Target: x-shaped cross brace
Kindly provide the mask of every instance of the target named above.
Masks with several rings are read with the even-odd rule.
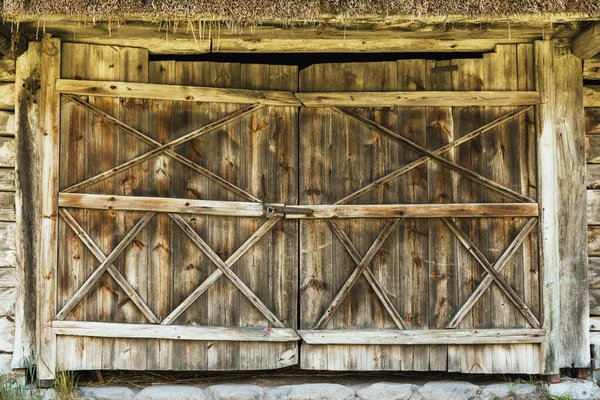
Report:
[[[503,277],[499,273],[536,225],[537,221],[534,217],[528,221],[512,243],[508,247],[496,263],[492,265],[481,252],[472,242],[466,234],[451,220],[447,218],[441,218],[445,223],[487,273],[476,289],[453,317],[446,327],[449,328],[456,328],[460,322],[490,285],[495,282],[534,328],[541,328],[541,324],[525,303]]]
[[[63,190],[63,192],[70,193],[74,192],[115,175],[160,154],[164,153],[205,176],[235,193],[253,202],[262,202],[258,198],[221,177],[206,169],[185,157],[173,151],[172,149],[187,142],[219,128],[224,125],[229,123],[264,107],[262,104],[254,104],[234,112],[216,121],[188,133],[166,144],[162,144],[110,115],[76,96],[70,95],[62,95],[69,100],[79,105],[117,127],[132,135],[142,141],[156,148],[109,170],[105,171]]]
[[[278,222],[281,218],[270,219],[265,222],[256,232],[224,262],[189,225],[182,217],[177,214],[170,213],[168,214],[201,250],[218,268],[195,290],[168,316],[160,323],[164,325],[169,325],[179,316],[214,283],[223,275],[227,276],[230,280],[267,319],[277,327],[286,327],[247,286],[230,268],[236,262]]]
[[[151,323],[159,323],[159,320],[135,290],[113,264],[110,264],[107,268],[108,273],[113,277],[126,294]],[[68,211],[62,209],[58,211],[60,215],[67,224],[82,241],[98,261],[102,262],[106,260],[106,256],[103,252],[85,231],[76,221]]]
[[[118,271],[112,264],[132,241],[137,235],[150,221],[156,213],[154,212],[147,212],[142,217],[127,234],[123,240],[111,251],[109,255],[104,257],[101,250],[95,245],[91,239],[75,221],[65,210],[61,210],[60,214],[71,227],[83,242],[101,262],[100,265],[57,314],[57,320],[63,320],[96,284],[107,270],[117,281],[134,302],[139,307],[149,320],[153,322],[157,321],[156,317],[137,295],[130,294],[135,292]]]
[[[361,275],[365,274],[369,283],[392,316],[399,328],[406,329],[406,325],[397,312],[372,274],[368,267],[375,256],[398,223],[400,219],[390,219],[386,224],[363,258],[360,258],[360,256],[345,234],[342,235],[343,232],[337,221],[328,220],[332,229],[340,239],[349,252],[353,259],[357,264],[356,268],[340,290],[313,329],[323,329],[357,282]]]
[[[505,114],[493,121],[445,145],[434,151],[430,151],[410,140],[385,127],[370,120],[354,112],[334,107],[334,110],[371,128],[395,139],[418,153],[424,154],[424,156],[374,181],[360,189],[348,195],[334,204],[346,204],[388,182],[405,174],[421,165],[426,163],[432,159],[472,180],[481,184],[491,189],[521,202],[536,202],[530,198],[503,186],[470,170],[460,166],[440,156],[460,145],[469,141],[513,118],[532,109],[534,106],[523,106]]]

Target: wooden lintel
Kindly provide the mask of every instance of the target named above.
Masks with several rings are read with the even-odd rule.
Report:
[[[539,329],[443,329],[421,330],[397,330],[345,329],[329,329],[327,330],[299,330],[298,333],[305,343],[317,345],[329,344],[350,345],[364,345],[368,344],[391,345],[454,344],[480,344],[525,343],[542,343],[545,339],[545,329]]]
[[[278,328],[268,327],[264,328],[238,327],[218,327],[170,325],[114,323],[75,321],[52,321],[52,332],[57,335],[93,337],[114,338],[149,339],[164,339],[204,341],[202,340],[217,341],[269,342],[283,342],[296,341],[300,339],[294,330],[290,328]]]
[[[300,103],[291,92],[241,89],[204,87],[125,82],[93,81],[60,79],[57,82],[57,90],[62,93],[69,94],[107,97],[138,98],[161,100],[186,101],[220,103],[257,104],[276,106],[300,106]]]
[[[441,91],[416,91],[414,92],[315,92],[297,93],[296,97],[307,107],[382,107],[411,106],[415,107],[436,106],[510,106],[535,105],[540,102],[539,93],[534,91],[452,91],[445,92]]]
[[[385,204],[363,205],[293,205],[285,206],[283,215],[275,215],[289,219],[301,219],[314,218],[318,219],[337,218],[383,218],[398,217],[407,218],[478,217],[534,217],[538,215],[538,205],[534,203],[464,203],[460,204]],[[72,193],[60,193],[58,207],[134,211],[146,211],[246,217],[266,217],[266,210],[272,206],[280,209],[284,204],[265,204],[250,202],[180,199],[176,198],[104,195]]]
[[[593,23],[577,35],[572,42],[572,53],[576,56],[582,59],[588,59],[593,57],[600,52],[600,22]]]

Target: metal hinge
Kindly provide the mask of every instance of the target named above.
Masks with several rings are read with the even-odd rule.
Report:
[[[279,205],[269,204],[265,206],[265,218],[279,218],[284,217],[287,215],[299,215],[312,216],[314,211],[312,209],[304,208],[293,206]]]

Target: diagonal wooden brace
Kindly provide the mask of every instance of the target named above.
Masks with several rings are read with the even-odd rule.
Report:
[[[427,150],[406,138],[376,123],[353,112],[334,107],[333,109],[344,115],[354,119],[378,131],[391,136],[400,141],[412,149],[426,155],[374,181],[360,189],[348,195],[334,204],[346,204],[355,199],[398,177],[403,175],[417,167],[433,159],[441,163],[447,167],[491,189],[522,202],[533,202],[535,201],[521,194],[503,186],[493,181],[456,164],[442,157],[440,155],[462,144],[475,138],[501,124],[508,120],[532,109],[534,106],[524,106],[516,109],[454,141],[447,144],[432,152]]]
[[[358,280],[375,256],[385,241],[398,223],[400,219],[391,219],[386,224],[376,239],[363,258],[361,259],[356,268],[326,310],[321,318],[313,329],[323,329],[327,323],[340,306]]]
[[[363,274],[367,280],[367,281],[390,315],[399,329],[408,329],[406,323],[400,315],[386,293],[369,268],[365,268]],[[352,243],[336,219],[326,219],[327,222],[332,230],[337,236],[344,246],[356,264],[359,265],[362,258],[356,248]]]
[[[230,122],[255,111],[263,107],[263,105],[253,105],[234,112],[221,119],[189,133],[164,145],[124,123],[105,112],[73,95],[63,95],[69,100],[79,105],[110,123],[120,129],[142,141],[156,148],[109,170],[105,171],[63,190],[63,192],[71,193],[110,177],[162,153],[166,154],[217,183],[225,187],[235,193],[251,201],[260,202],[261,200],[226,180],[185,157],[173,151],[172,148],[218,128]]]
[[[177,214],[169,213],[169,215],[178,225],[203,252],[219,269],[249,300],[275,327],[284,328],[285,326],[274,314],[252,291],[231,269],[229,265],[221,259],[195,231],[189,225],[182,217]]]
[[[108,266],[107,271],[119,285],[126,294],[151,323],[158,323],[160,322],[153,312],[135,290],[113,264]],[[103,262],[107,257],[92,239],[77,222],[69,212],[64,209],[60,209],[59,214],[67,224],[86,246],[99,262]]]
[[[455,328],[466,314],[492,282],[495,282],[534,328],[541,328],[541,324],[525,303],[499,273],[536,224],[536,219],[530,219],[517,237],[506,250],[494,266],[489,262],[477,247],[473,244],[465,233],[451,220],[447,218],[441,218],[445,223],[477,261],[485,270],[487,274],[474,292],[448,324],[447,328]]]
[[[156,213],[154,212],[147,212],[128,233],[125,237],[101,263],[88,279],[65,305],[56,316],[58,320],[63,320],[83,298],[95,285],[99,280],[103,274],[132,241],[137,235],[148,223]]]

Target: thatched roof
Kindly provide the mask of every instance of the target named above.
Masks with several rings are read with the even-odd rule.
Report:
[[[600,16],[600,0],[426,0],[422,1],[410,0],[4,0],[2,6],[3,16],[45,16],[50,15],[103,17],[107,16],[120,18],[132,15],[162,18],[200,18],[208,16],[234,21],[256,22],[264,19],[301,20],[318,18],[323,13],[345,15],[349,17],[364,15],[403,15],[419,17],[460,15],[473,17],[494,16],[538,15],[542,13],[560,14],[571,13],[583,13],[592,16]]]

